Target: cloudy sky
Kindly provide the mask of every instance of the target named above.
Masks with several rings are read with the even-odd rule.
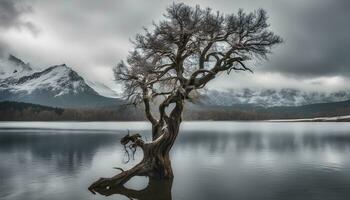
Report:
[[[158,0],[51,0],[44,1],[35,0],[0,0],[0,55],[11,53],[39,68],[44,68],[52,65],[65,63],[88,79],[105,83],[114,88],[111,68],[120,60],[124,59],[132,46],[129,41],[136,33],[141,32],[143,26],[148,26],[154,21],[161,19],[165,8],[174,1]],[[247,11],[252,11],[258,8],[264,8],[270,17],[271,29],[285,40],[283,44],[273,49],[274,54],[270,56],[268,61],[258,61],[254,63],[255,74],[234,73],[229,76],[222,76],[211,84],[211,88],[274,87],[287,87],[329,91],[343,89],[350,89],[350,11],[350,1],[346,0],[246,0],[199,0],[189,1],[183,0],[182,2],[192,5],[197,4],[227,13],[237,12],[240,7]]]

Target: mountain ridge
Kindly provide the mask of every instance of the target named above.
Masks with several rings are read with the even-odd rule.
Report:
[[[345,91],[347,90],[325,93],[326,92],[309,91],[309,92],[291,88],[275,89],[250,89],[246,88],[244,89],[233,89],[224,91],[210,90],[206,91],[201,94],[201,99],[199,99],[199,103],[205,105],[223,106],[244,105],[249,105],[265,107],[288,106],[299,106],[318,103],[329,103],[334,102],[345,101],[350,99],[350,91]]]
[[[0,101],[15,101],[39,104],[47,106],[80,108],[107,107],[117,106],[123,104],[123,100],[116,98],[111,98],[102,96],[87,84],[83,77],[81,77],[76,71],[64,64],[51,66],[41,71],[33,71],[32,68],[27,68],[30,72],[22,74],[22,76],[7,76],[0,79]],[[10,59],[22,65],[25,62],[11,55],[8,59],[8,63]]]

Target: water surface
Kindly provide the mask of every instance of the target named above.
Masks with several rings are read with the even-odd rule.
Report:
[[[142,199],[205,200],[217,199],[256,200],[266,199],[271,200],[305,199],[344,200],[350,199],[350,123],[300,123],[248,122],[184,122],[181,128],[181,132],[171,153],[173,167],[175,178],[171,183],[152,184],[145,178],[134,178],[126,187],[133,189],[142,189],[152,185],[142,196]],[[87,187],[99,177],[110,177],[119,171],[112,167],[127,168],[138,162],[142,155],[137,153],[135,160],[127,164],[123,162],[125,156],[119,140],[127,131],[143,133],[149,139],[150,124],[141,122],[2,122],[0,128],[0,199],[13,200],[25,200],[112,199],[128,199],[125,195],[117,194],[106,197],[89,193]]]

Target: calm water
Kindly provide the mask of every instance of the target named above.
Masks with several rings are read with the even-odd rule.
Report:
[[[350,123],[287,123],[253,122],[185,122],[182,127],[182,131],[172,151],[172,160],[175,177],[172,183],[149,184],[147,178],[134,178],[126,186],[132,189],[148,188],[141,195],[142,199],[205,200],[220,199],[249,200],[285,200],[294,199],[311,200],[315,199],[334,200],[350,200]],[[119,172],[112,167],[122,167],[127,168],[137,162],[142,155],[136,155],[136,160],[128,164],[123,163],[125,156],[118,140],[126,134],[126,129],[149,134],[149,125],[141,122],[124,123],[118,122],[74,122],[44,123],[22,122],[20,123],[0,123],[0,199],[13,200],[49,200],[116,199],[129,199],[123,195],[115,194],[107,197],[100,195],[93,195],[86,190],[90,183],[100,177],[109,177]]]

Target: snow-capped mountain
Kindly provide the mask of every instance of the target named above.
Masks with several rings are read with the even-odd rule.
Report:
[[[50,106],[61,107],[97,107],[115,105],[119,105],[122,101],[119,99],[103,97],[99,94],[85,82],[85,80],[76,72],[64,64],[53,66],[38,72],[34,72],[30,66],[14,56],[10,56],[8,60],[1,63],[5,66],[1,68],[4,73],[0,80],[0,101],[4,101],[6,100],[32,103]],[[12,64],[14,61],[18,61],[17,64]]]
[[[246,104],[266,107],[283,106],[299,106],[318,103],[327,103],[334,102],[345,101],[350,99],[350,91],[341,91],[329,93],[319,92],[313,92],[303,91],[295,89],[261,89],[257,90],[249,89],[243,89],[239,90],[229,90],[225,91],[209,90],[203,93],[200,102],[205,105],[227,106],[231,106],[241,104],[248,105]]]

